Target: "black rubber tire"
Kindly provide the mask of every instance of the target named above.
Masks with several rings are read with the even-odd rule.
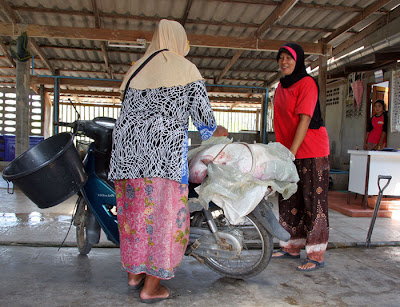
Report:
[[[76,233],[77,245],[80,255],[86,255],[90,252],[92,248],[92,244],[88,242],[86,222],[89,214],[92,214],[84,198],[80,198],[74,218],[76,227]]]
[[[262,272],[266,268],[269,263],[272,256],[273,248],[273,238],[257,219],[254,215],[250,213],[247,217],[246,217],[259,233],[263,250],[257,262],[253,265],[240,271],[241,270],[232,270],[222,264],[224,262],[217,259],[209,258],[203,258],[205,263],[209,268],[218,273],[222,275],[230,278],[241,279],[246,279],[254,276]],[[200,226],[205,227],[203,222],[199,223],[197,221],[195,226],[200,227]],[[246,249],[246,238],[244,238],[244,249]],[[234,228],[238,226],[230,225]],[[222,210],[218,208],[217,210]]]

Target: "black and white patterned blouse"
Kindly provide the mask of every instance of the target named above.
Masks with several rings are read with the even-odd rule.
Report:
[[[187,160],[189,115],[199,131],[203,140],[208,139],[216,129],[216,123],[207,94],[204,82],[201,80],[182,86],[165,87],[141,90],[129,88],[122,104],[120,115],[116,123],[113,134],[113,148],[110,165],[109,178],[113,180],[124,179],[133,179],[147,177],[155,177],[171,179],[183,183],[188,183],[188,169]]]

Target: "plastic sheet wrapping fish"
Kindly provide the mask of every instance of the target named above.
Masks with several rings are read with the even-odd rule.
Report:
[[[231,143],[222,138],[222,144],[213,144],[203,145],[189,152],[188,158],[189,162],[189,181],[195,183],[202,183],[196,189],[201,204],[206,208],[211,200],[223,209],[228,220],[233,224],[241,222],[242,218],[252,211],[262,199],[275,192],[281,193],[285,200],[296,192],[299,179],[294,161],[294,155],[285,147],[279,143],[259,144]]]

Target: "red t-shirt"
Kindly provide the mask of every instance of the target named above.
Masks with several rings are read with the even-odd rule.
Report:
[[[368,136],[368,140],[367,140],[369,143],[378,144],[380,140],[382,132],[387,132],[387,119],[385,118],[385,114],[381,114],[380,116],[373,116],[370,121],[370,125],[366,131],[370,132]]]
[[[306,114],[312,118],[318,97],[318,89],[314,80],[310,77],[305,77],[294,84],[287,88],[284,88],[279,84],[274,96],[274,124],[276,141],[281,143],[290,150],[300,118],[299,114]],[[318,129],[308,129],[304,140],[298,150],[296,155],[296,159],[314,158],[319,157],[324,157],[329,155],[329,139],[325,126]]]

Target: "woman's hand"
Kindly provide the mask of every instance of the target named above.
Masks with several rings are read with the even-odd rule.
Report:
[[[229,132],[228,131],[225,127],[221,126],[217,126],[217,127],[212,136],[215,137],[228,136]]]
[[[304,114],[300,114],[299,116],[300,118],[296,131],[294,139],[292,144],[290,150],[295,156],[305,137],[311,120],[311,116]]]

